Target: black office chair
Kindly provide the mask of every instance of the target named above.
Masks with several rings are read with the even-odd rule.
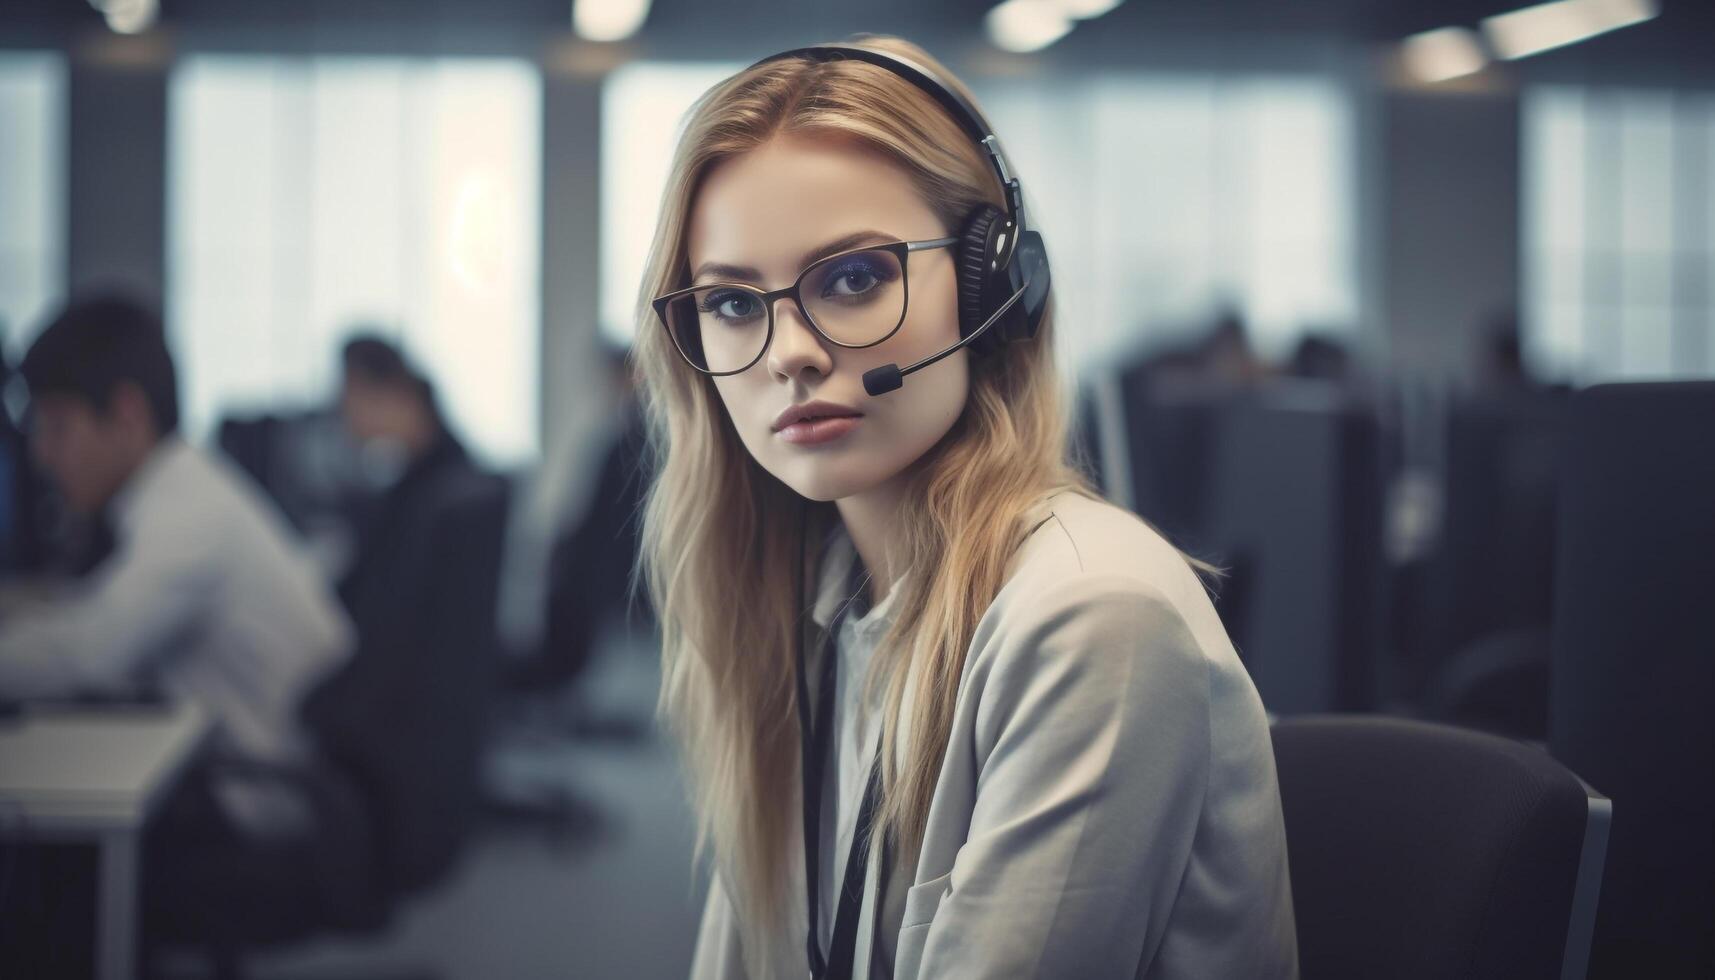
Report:
[[[1583,977],[1601,881],[1610,812],[1610,803],[1542,749],[1496,736],[1419,721],[1375,716],[1322,715],[1279,720],[1271,727],[1284,812],[1303,977],[1312,978],[1507,978]]]
[[[303,714],[325,757],[353,779],[374,818],[382,890],[395,898],[422,890],[444,878],[474,828],[480,808],[481,770],[497,663],[496,600],[509,490],[501,479],[473,471],[450,470],[423,491],[401,501],[390,497],[388,533],[360,574],[348,577],[343,592],[358,629],[358,651],[347,665],[308,697]]]

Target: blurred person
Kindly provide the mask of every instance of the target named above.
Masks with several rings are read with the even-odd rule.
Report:
[[[1184,340],[1140,353],[1133,364],[1123,369],[1125,373],[1147,383],[1159,391],[1179,395],[1228,394],[1250,390],[1270,376],[1270,368],[1254,351],[1244,319],[1236,307],[1229,304],[1221,307],[1207,329]]]
[[[692,110],[676,153],[647,273],[637,352],[657,472],[645,505],[643,570],[663,628],[663,712],[682,743],[700,830],[715,866],[692,968],[696,978],[815,976],[1296,977],[1297,952],[1282,812],[1266,716],[1191,560],[1135,516],[1101,499],[1071,467],[1055,367],[1046,257],[992,143],[965,90],[917,46],[873,36],[850,46],[784,52],[714,86]]]
[[[0,623],[0,696],[32,699],[127,693],[144,687],[204,707],[214,720],[218,755],[277,764],[299,760],[310,750],[295,714],[301,694],[350,655],[351,626],[330,592],[295,548],[284,522],[241,473],[186,443],[178,434],[179,408],[174,365],[156,314],[122,297],[101,297],[69,304],[36,338],[19,368],[30,394],[31,447],[37,462],[70,507],[86,515],[105,514],[115,536],[112,552],[62,602]],[[224,785],[213,788],[225,818],[254,833],[275,834],[298,826],[303,813],[289,798],[254,786]]]
[[[1247,386],[1262,380],[1268,373],[1268,367],[1255,353],[1244,318],[1236,306],[1229,305],[1222,309],[1208,333],[1194,349],[1202,366],[1212,380],[1235,386]]]
[[[312,693],[304,710],[326,753],[357,781],[374,807],[383,833],[383,872],[389,889],[411,890],[439,877],[456,857],[474,822],[489,695],[497,669],[496,597],[507,497],[503,480],[478,468],[446,421],[431,383],[390,341],[366,333],[344,344],[338,410],[348,433],[371,459],[385,459],[386,484],[355,530],[353,557],[337,588],[356,628],[357,650],[349,663]]]
[[[411,545],[408,532],[421,529],[412,520],[465,492],[492,489],[497,479],[479,469],[444,418],[433,384],[410,363],[398,347],[379,336],[365,334],[352,337],[343,347],[338,414],[348,435],[368,462],[368,471],[380,490],[372,507],[359,517],[354,554],[339,589],[348,604],[364,605],[365,595],[378,588],[384,593],[389,572],[403,571],[396,552]]]

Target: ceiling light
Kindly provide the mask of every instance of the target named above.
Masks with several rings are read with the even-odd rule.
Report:
[[[1086,20],[1102,16],[1119,6],[1122,0],[1050,0],[1067,17],[1077,20]]]
[[[1483,19],[1482,28],[1494,50],[1503,58],[1517,59],[1574,43],[1614,30],[1651,20],[1659,14],[1659,3],[1655,0],[1557,0]]]
[[[1410,36],[1401,43],[1401,56],[1405,69],[1416,79],[1425,83],[1435,83],[1480,72],[1486,65],[1488,60],[1475,33],[1465,28],[1447,27]]]
[[[1069,32],[1072,26],[1070,18],[1049,0],[1006,0],[989,11],[985,18],[985,27],[992,42],[1001,49],[1020,53],[1036,51],[1049,46]]]
[[[573,26],[576,33],[587,40],[605,42],[620,41],[634,34],[646,20],[649,9],[649,0],[573,0]]]
[[[158,0],[91,0],[91,6],[101,12],[109,28],[118,34],[137,34],[147,30],[154,25],[158,15]]]

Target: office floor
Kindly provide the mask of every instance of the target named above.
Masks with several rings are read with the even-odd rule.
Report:
[[[651,732],[638,739],[548,737],[514,732],[495,753],[496,777],[516,795],[574,800],[565,819],[548,821],[496,811],[452,879],[405,909],[386,938],[367,942],[328,941],[250,958],[245,967],[255,980],[511,980],[605,978],[678,978],[686,975],[694,943],[703,885],[691,868],[692,828],[673,757],[663,740]],[[588,695],[604,716],[650,719],[657,685],[656,657],[642,638],[615,638],[592,666]]]

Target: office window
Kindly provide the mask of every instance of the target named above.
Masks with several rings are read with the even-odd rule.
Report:
[[[63,296],[65,259],[63,242],[65,150],[65,65],[60,55],[34,52],[0,52],[0,340],[14,361]]]
[[[633,62],[614,71],[604,80],[601,133],[602,212],[601,221],[600,325],[605,337],[626,345],[633,336],[639,290],[674,150],[688,109],[711,86],[743,68],[743,64]]]
[[[332,398],[340,343],[357,325],[393,335],[433,378],[452,424],[485,458],[502,465],[526,460],[539,452],[541,76],[519,59],[195,56],[183,59],[172,78],[169,196],[169,312],[183,369],[187,427],[196,436],[232,412],[305,407]]]
[[[1114,350],[1204,328],[1216,307],[1229,303],[1243,315],[1255,346],[1264,356],[1283,357],[1307,330],[1349,337],[1357,318],[1353,126],[1349,102],[1334,82],[1310,77],[1099,74],[1082,77],[990,83],[977,92],[1021,176],[1052,255],[1062,351],[1072,364],[1087,363]]]
[[[1545,86],[1528,90],[1523,101],[1524,319],[1526,351],[1536,369],[1550,377],[1584,384],[1607,380],[1705,377],[1715,374],[1715,160],[1715,95],[1664,91]]]

